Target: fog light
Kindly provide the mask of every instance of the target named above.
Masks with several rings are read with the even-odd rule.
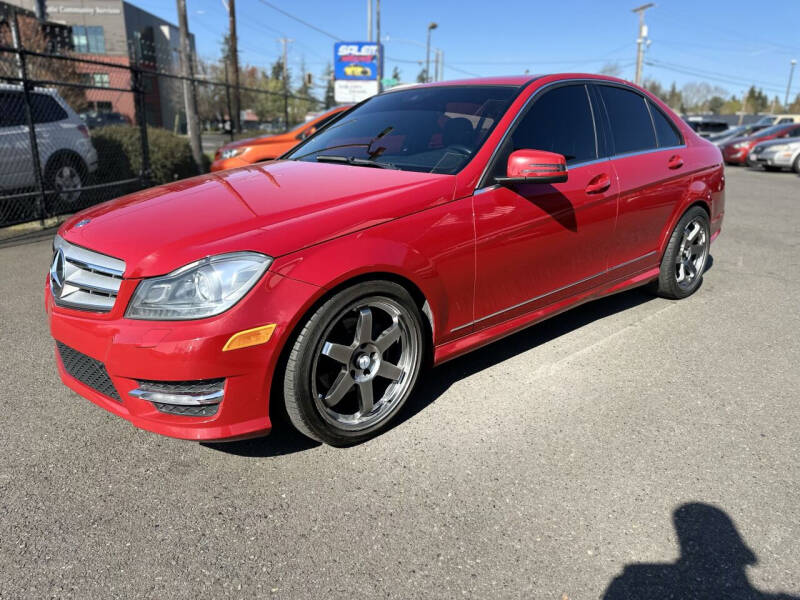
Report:
[[[262,344],[268,342],[271,337],[276,326],[276,323],[242,331],[235,334],[227,341],[223,348],[223,352]]]

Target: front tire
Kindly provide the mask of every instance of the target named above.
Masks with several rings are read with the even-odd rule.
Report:
[[[680,220],[673,231],[661,262],[659,277],[655,283],[655,292],[664,298],[681,299],[693,294],[701,284],[709,253],[710,237],[709,217],[704,209],[696,205],[687,211]]]
[[[800,175],[800,156],[799,156],[797,157],[796,157],[793,163],[793,170],[796,174]]]
[[[284,376],[284,397],[288,416],[295,427],[308,437],[335,446],[346,446],[359,443],[376,435],[385,428],[403,405],[412,392],[421,369],[425,350],[421,314],[411,295],[401,285],[386,281],[370,281],[342,290],[320,306],[304,324],[289,354]]]

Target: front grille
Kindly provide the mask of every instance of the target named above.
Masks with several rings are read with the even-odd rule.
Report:
[[[72,377],[98,392],[117,401],[122,401],[109,376],[103,363],[84,354],[60,342],[56,342],[62,363],[67,373]]]
[[[50,271],[51,292],[57,305],[97,312],[109,312],[114,306],[125,269],[125,261],[123,261],[67,242],[57,235],[54,242],[55,253]]]

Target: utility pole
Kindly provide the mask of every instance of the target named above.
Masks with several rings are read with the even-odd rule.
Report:
[[[186,0],[176,0],[178,13],[180,36],[180,57],[182,70],[185,109],[187,124],[187,131],[193,158],[199,172],[203,171],[203,158],[197,109],[195,82],[193,78],[193,59],[191,51],[186,8]]]
[[[426,54],[426,59],[425,76],[426,82],[431,82],[430,69],[430,48],[431,34],[432,30],[436,29],[438,26],[435,22],[431,22],[428,26],[427,31]]]
[[[642,80],[642,70],[646,39],[648,35],[648,30],[644,18],[644,14],[646,10],[655,6],[655,3],[647,3],[632,10],[632,12],[637,13],[639,17],[639,25],[637,41],[637,54],[635,80],[634,83],[641,86]]]
[[[284,102],[284,110],[285,126],[288,131],[289,125],[289,114],[288,97],[289,93],[288,76],[288,44],[293,41],[293,39],[285,38],[279,38],[283,46],[282,64],[283,72]]]
[[[373,31],[372,22],[372,0],[367,0],[367,41],[372,41],[372,35]]]
[[[434,74],[433,81],[439,81],[439,67],[440,53],[439,49],[434,49]]]
[[[378,92],[382,92],[383,66],[383,57],[381,49],[381,43],[380,4],[380,0],[376,0],[376,13],[377,55],[376,54],[377,62],[377,70]]]
[[[788,105],[794,69],[797,62],[796,58],[790,61],[790,71],[787,86],[784,104],[784,108],[788,113]]]
[[[238,41],[236,29],[235,0],[227,0],[227,4],[229,16],[229,48],[228,48],[231,65],[233,84],[233,113],[231,117],[232,128],[237,132],[242,132],[240,117],[241,113],[239,81],[238,46]]]

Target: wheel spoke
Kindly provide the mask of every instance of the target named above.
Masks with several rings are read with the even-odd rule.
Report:
[[[332,407],[342,400],[346,393],[354,386],[355,382],[348,371],[342,370],[325,397],[323,399],[325,403],[328,407]]]
[[[395,321],[392,325],[380,334],[375,342],[375,344],[382,353],[386,351],[389,347],[399,339],[401,335],[401,330],[398,324]]]
[[[685,263],[688,274],[689,279],[693,279],[696,275],[697,274],[697,270],[693,262],[692,261],[688,261]]]
[[[373,410],[373,385],[372,380],[368,380],[359,383],[360,408],[359,412],[363,415],[367,414]]]
[[[344,365],[348,365],[351,357],[352,351],[350,347],[325,341],[321,353]]]
[[[677,276],[677,282],[681,282],[685,279],[686,275],[685,264],[684,262],[680,262],[678,263]]]
[[[372,313],[371,308],[360,308],[355,335],[355,342],[361,344],[370,342],[372,339]]]
[[[691,223],[692,230],[687,234],[686,239],[692,243],[694,239],[701,230],[701,228],[699,224],[695,222]]]
[[[378,369],[377,374],[379,376],[395,381],[399,380],[404,373],[404,372],[400,367],[382,360]]]

